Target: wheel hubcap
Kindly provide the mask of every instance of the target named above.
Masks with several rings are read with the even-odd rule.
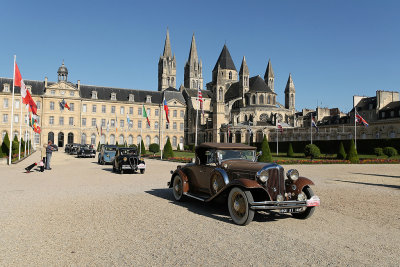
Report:
[[[238,200],[235,200],[233,206],[233,208],[236,210],[234,211],[239,211],[240,209],[240,204]]]

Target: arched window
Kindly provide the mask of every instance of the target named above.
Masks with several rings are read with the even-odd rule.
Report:
[[[252,97],[252,104],[255,105],[256,103],[256,97],[254,94]]]
[[[84,132],[81,136],[81,144],[86,144],[86,135]]]
[[[366,133],[362,133],[361,136],[362,139],[366,139]]]
[[[133,143],[133,136],[131,135],[129,135],[128,140],[128,145],[132,145]]]
[[[110,137],[110,143],[108,144],[112,145],[115,145],[115,138],[114,134],[111,134]]]
[[[74,143],[74,134],[70,132],[69,134],[68,132],[68,141],[67,139],[68,144],[70,144]]]
[[[181,135],[179,142],[179,143],[181,147],[182,149],[184,145],[184,139]]]
[[[174,77],[172,77],[171,80],[171,85],[175,84],[174,83]]]
[[[159,144],[159,138],[160,137],[156,136],[154,138],[154,143]]]
[[[147,135],[146,138],[146,144],[145,142],[146,147],[149,147],[151,140],[149,135]]]
[[[220,87],[218,95],[218,99],[219,101],[223,101],[223,91],[222,87]]]
[[[96,143],[96,136],[97,135],[93,134],[91,136],[91,145],[95,145]]]
[[[247,115],[244,116],[244,121],[246,122],[248,119]]]
[[[165,142],[169,141],[167,140],[171,138],[168,136],[166,136]],[[170,141],[171,143],[171,140]]]
[[[178,137],[174,136],[172,142],[172,146],[176,147],[177,145],[177,138]]]
[[[230,70],[229,74],[229,78],[231,81],[232,77],[232,72]]]
[[[271,97],[272,96],[268,95],[267,102],[267,104],[271,104]]]
[[[169,87],[170,83],[170,78],[168,76],[167,80],[167,84]]]
[[[3,141],[5,136],[7,133],[7,131],[3,131],[2,134],[2,141]]]
[[[140,144],[142,139],[140,135],[137,137],[137,144]]]
[[[124,144],[124,136],[121,134],[119,137],[118,143],[120,144],[118,145]]]
[[[247,107],[250,103],[250,99],[248,95],[246,95],[245,99],[245,103]]]
[[[100,142],[101,144],[105,144],[106,137],[105,134],[102,134],[101,139],[100,137]]]
[[[277,97],[273,96],[273,103],[275,106],[276,102],[276,98]]]
[[[261,95],[259,97],[259,102],[260,106],[262,104],[264,104],[264,97],[265,96]]]

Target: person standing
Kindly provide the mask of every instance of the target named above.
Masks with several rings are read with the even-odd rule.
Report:
[[[51,170],[50,166],[51,156],[52,156],[53,148],[51,145],[52,145],[52,141],[50,140],[49,139],[48,144],[46,147],[46,168],[44,169],[49,170]]]
[[[41,150],[41,159],[44,165],[43,168],[43,172],[44,170],[45,165],[46,167],[46,150],[47,146],[48,145],[44,144],[42,149]]]

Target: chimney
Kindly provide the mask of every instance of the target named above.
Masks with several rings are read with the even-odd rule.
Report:
[[[80,90],[80,80],[78,80],[77,83],[78,90]]]
[[[48,78],[46,76],[45,78],[45,88],[47,88],[48,82]]]

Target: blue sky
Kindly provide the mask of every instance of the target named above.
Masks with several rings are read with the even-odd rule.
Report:
[[[69,70],[69,80],[73,82],[79,80],[85,84],[152,90],[157,90],[157,64],[164,44],[166,30],[169,26],[172,50],[177,59],[177,87],[183,82],[183,69],[189,53],[191,37],[194,31],[199,55],[203,62],[203,75],[205,83],[211,81],[211,72],[225,41],[238,71],[245,55],[251,76],[258,75],[263,76],[270,57],[275,74],[275,89],[278,94],[278,101],[284,103],[284,90],[289,73],[292,73],[296,89],[296,109],[315,108],[317,104],[328,107],[338,107],[347,113],[351,107],[353,94],[373,96],[376,90],[399,90],[400,36],[399,1],[284,1],[87,1],[1,1],[0,77],[12,77],[12,61],[15,53],[24,79],[43,80],[46,75],[52,82],[58,78],[56,72],[63,59]]]

